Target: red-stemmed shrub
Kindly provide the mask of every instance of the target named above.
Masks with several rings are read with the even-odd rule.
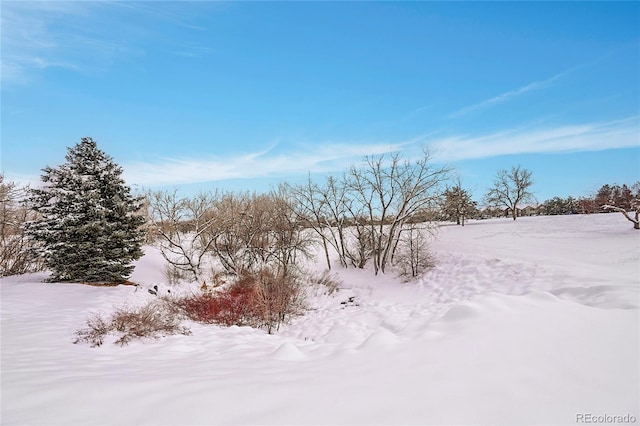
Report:
[[[255,325],[256,321],[256,314],[253,304],[253,295],[254,289],[250,286],[235,284],[227,288],[213,293],[204,293],[193,295],[177,300],[176,303],[188,318],[197,322],[218,324],[227,326],[236,325]]]
[[[265,268],[255,273],[245,272],[241,273],[235,283],[228,287],[211,293],[207,292],[173,300],[174,305],[178,307],[187,318],[198,322],[228,326],[235,325],[244,326],[265,327],[269,333],[278,329],[280,324],[285,321],[287,317],[299,313],[302,305],[302,295],[298,282],[294,276],[275,273]]]

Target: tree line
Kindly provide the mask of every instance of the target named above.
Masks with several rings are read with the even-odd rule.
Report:
[[[522,170],[519,166],[512,168],[510,172],[505,170],[499,171],[493,183],[483,198],[484,208],[480,208],[477,202],[473,200],[471,192],[463,187],[459,179],[456,184],[446,189],[443,195],[443,202],[437,218],[441,220],[455,221],[459,225],[464,225],[466,219],[482,219],[509,216],[515,220],[518,216],[584,214],[619,212],[625,214],[626,218],[634,224],[634,228],[639,229],[637,213],[639,209],[640,191],[640,181],[631,185],[607,184],[602,186],[590,196],[572,197],[553,197],[541,203],[536,200],[529,188],[532,184],[531,173],[526,170]]]
[[[131,274],[133,261],[142,257],[142,244],[152,243],[158,246],[167,261],[169,277],[202,281],[222,276],[265,275],[273,276],[284,282],[295,282],[299,274],[300,260],[311,255],[313,246],[318,247],[328,269],[333,268],[334,253],[338,266],[361,268],[370,265],[376,274],[395,270],[411,277],[421,274],[431,263],[425,237],[436,220],[452,220],[461,225],[467,220],[484,214],[460,180],[451,180],[451,168],[435,165],[428,151],[416,159],[408,159],[397,153],[365,157],[362,163],[352,166],[342,174],[314,181],[310,176],[303,185],[283,183],[268,193],[214,191],[183,198],[175,191],[151,191],[144,195],[134,195],[121,177],[122,169],[88,137],[68,150],[65,164],[44,169],[40,188],[21,188],[0,176],[0,277],[46,269],[51,271],[50,281],[123,282]],[[637,227],[640,193],[640,184],[630,186],[604,185],[592,199],[554,198],[538,206],[538,214],[589,213],[619,210]],[[499,170],[483,199],[485,204],[516,219],[523,205],[533,202],[532,172],[517,165],[510,170]],[[626,213],[635,209],[635,219]],[[220,270],[211,272],[212,263]]]

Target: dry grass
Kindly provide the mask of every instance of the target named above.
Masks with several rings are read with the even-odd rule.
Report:
[[[325,270],[325,271],[319,274],[313,275],[310,278],[311,283],[317,285],[323,286],[326,290],[326,294],[330,295],[338,291],[342,282],[335,272],[333,275],[329,270]]]
[[[152,338],[156,339],[167,335],[180,334],[186,335],[190,334],[190,330],[180,324],[180,317],[164,300],[157,300],[140,307],[132,308],[120,308],[107,320],[100,314],[95,314],[87,319],[87,327],[77,331],[75,343],[87,343],[92,347],[97,347],[103,344],[107,335],[111,334],[117,337],[114,343],[123,346],[136,339]]]

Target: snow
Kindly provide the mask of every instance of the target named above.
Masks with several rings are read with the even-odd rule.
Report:
[[[433,245],[438,265],[415,282],[407,283],[390,274],[376,277],[369,271],[338,268],[342,288],[328,297],[319,287],[309,296],[310,310],[273,335],[246,327],[223,327],[188,324],[193,334],[132,343],[124,348],[107,342],[100,348],[72,344],[74,331],[83,326],[89,312],[106,312],[122,304],[144,303],[155,296],[129,286],[104,288],[71,284],[43,284],[43,274],[5,278],[1,284],[1,424],[6,425],[59,425],[375,424],[576,424],[579,414],[640,417],[639,321],[640,291],[640,235],[619,215],[602,214],[491,220],[442,226]],[[149,247],[132,279],[147,286],[164,283],[162,256]],[[321,257],[311,268],[322,269]]]

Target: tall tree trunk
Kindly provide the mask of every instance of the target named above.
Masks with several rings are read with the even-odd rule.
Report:
[[[331,263],[330,258],[327,241],[326,237],[323,234],[321,237],[325,254],[326,258],[327,266],[328,266],[328,270],[331,270]]]

